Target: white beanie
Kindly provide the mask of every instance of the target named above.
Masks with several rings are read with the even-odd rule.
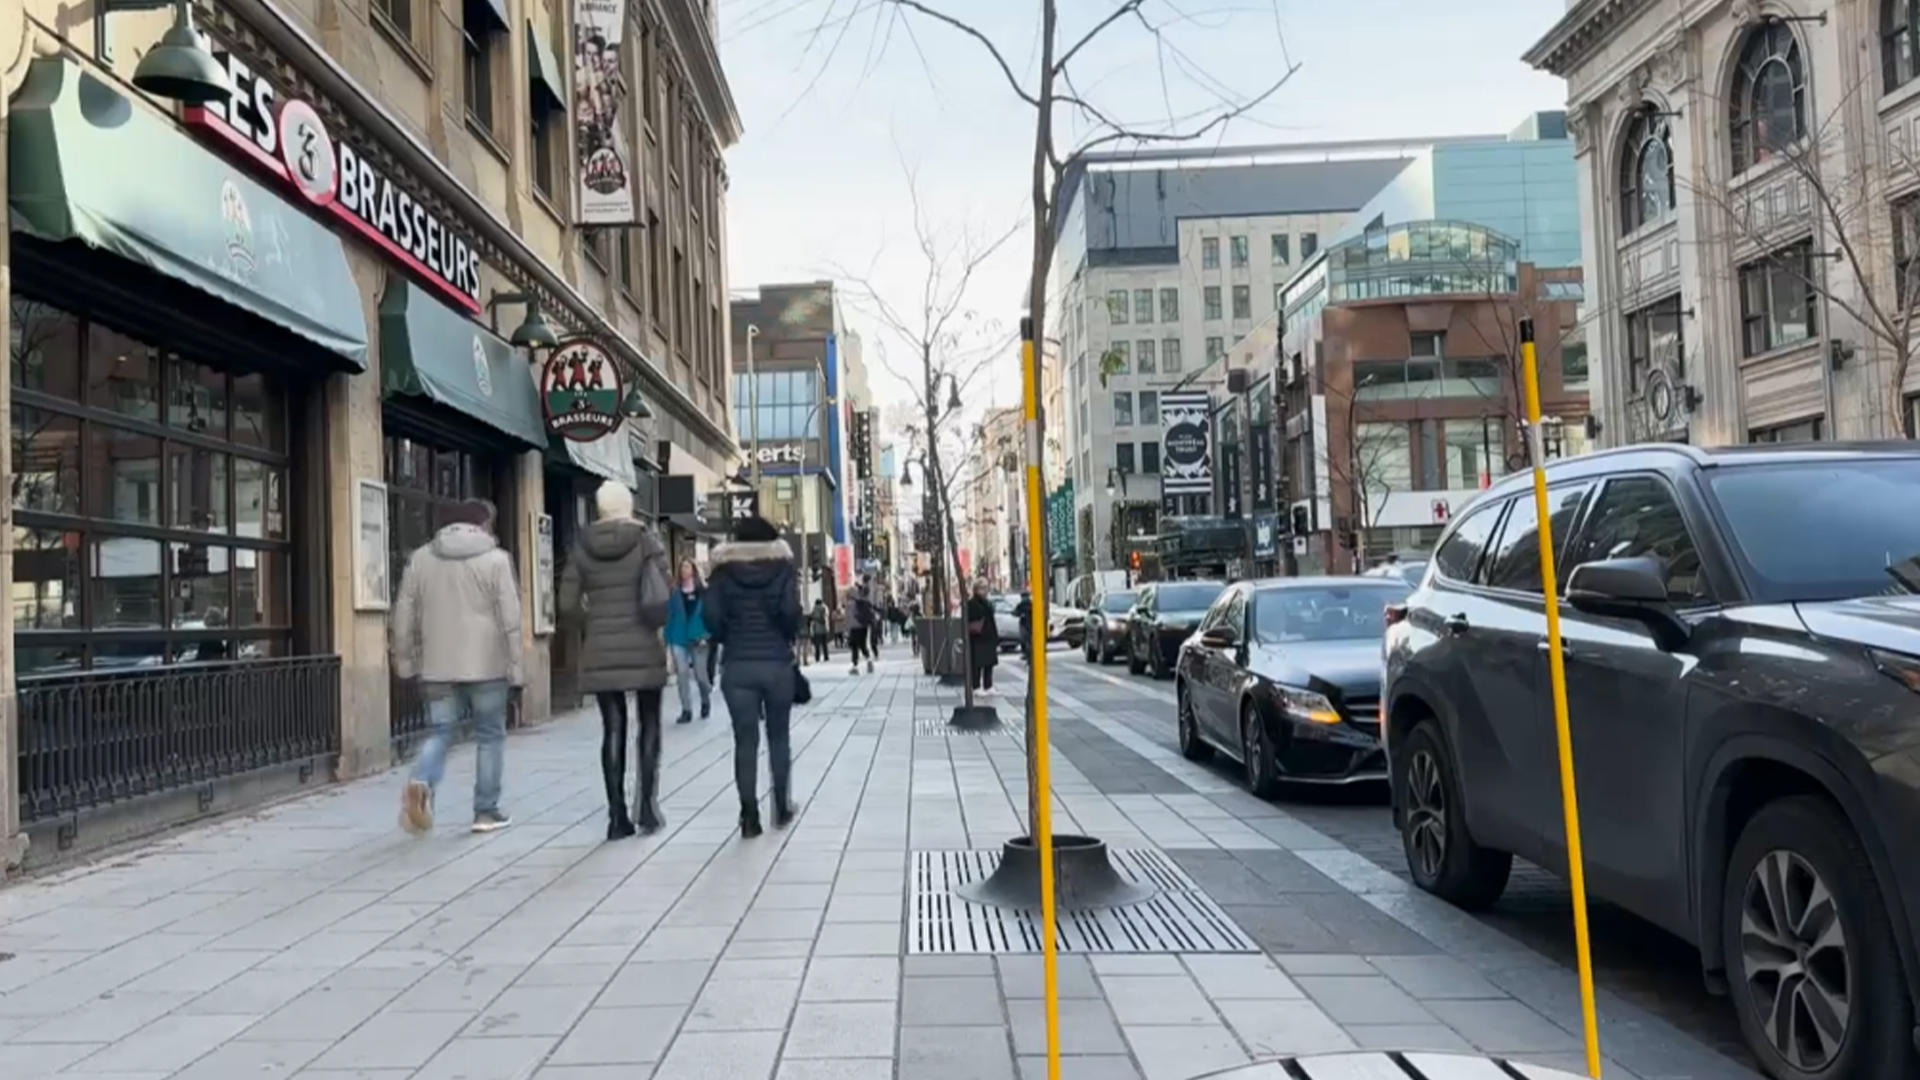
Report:
[[[608,480],[603,482],[597,490],[595,496],[596,511],[599,519],[632,519],[634,510],[634,497],[631,490],[616,481]]]

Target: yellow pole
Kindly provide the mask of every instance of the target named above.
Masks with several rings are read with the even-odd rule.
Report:
[[[1563,809],[1588,1076],[1599,1080],[1601,1068],[1583,856],[1567,693],[1549,498],[1546,478],[1534,326],[1529,317],[1519,323],[1528,422],[1527,435],[1533,482],[1546,618],[1549,668]]]
[[[1056,904],[1051,810],[1046,641],[1048,622],[1048,603],[1044,583],[1036,588],[1036,575],[1046,564],[1044,541],[1044,478],[1042,472],[1041,383],[1031,318],[1022,321],[1023,409],[1026,444],[1025,463],[1025,499],[1028,527],[1028,586],[1030,594],[1029,645],[1033,719],[1032,729],[1037,818],[1033,826],[1040,865],[1045,1019],[1048,1080],[1061,1080],[1061,1061],[1056,924]]]

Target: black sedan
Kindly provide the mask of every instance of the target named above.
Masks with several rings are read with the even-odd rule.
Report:
[[[1127,653],[1130,673],[1137,675],[1150,670],[1155,678],[1164,679],[1171,674],[1182,644],[1198,625],[1225,587],[1224,583],[1215,581],[1168,581],[1142,587],[1128,618]]]
[[[1097,595],[1083,618],[1083,650],[1087,661],[1102,664],[1111,663],[1125,646],[1127,629],[1126,617],[1135,602],[1136,594],[1134,590],[1110,590]]]
[[[1392,578],[1312,577],[1236,583],[1223,591],[1179,652],[1176,675],[1179,746],[1188,760],[1203,761],[1219,751],[1244,764],[1249,788],[1261,797],[1272,797],[1283,783],[1343,784],[1386,780],[1386,763],[1379,739],[1379,708],[1383,630],[1388,606],[1404,603],[1411,589],[1403,582]]]

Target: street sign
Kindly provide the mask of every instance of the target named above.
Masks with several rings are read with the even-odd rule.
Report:
[[[1437,524],[1446,524],[1450,519],[1450,503],[1445,499],[1433,499],[1431,505],[1432,521]]]
[[[729,508],[729,516],[733,521],[759,515],[759,497],[757,491],[728,492]]]

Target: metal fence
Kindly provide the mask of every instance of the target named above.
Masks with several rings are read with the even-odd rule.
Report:
[[[341,710],[339,658],[331,655],[187,664],[163,669],[111,670],[18,679],[20,808],[24,822],[33,822],[285,764],[310,761],[339,752]]]

